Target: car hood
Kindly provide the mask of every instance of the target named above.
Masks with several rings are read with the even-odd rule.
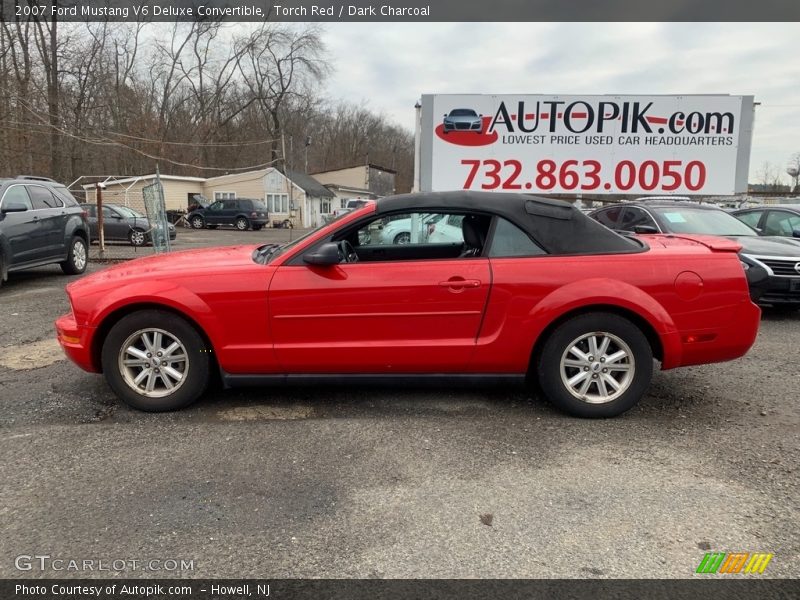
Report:
[[[767,256],[779,256],[796,257],[800,256],[800,242],[791,239],[774,236],[729,236],[729,238],[741,244],[742,248],[742,253],[747,254]]]
[[[139,279],[151,280],[155,278],[162,279],[202,277],[212,277],[220,271],[229,272],[238,268],[264,268],[252,261],[252,253],[259,245],[242,245],[239,246],[206,248],[159,254],[132,260],[121,264],[109,267],[69,284],[67,288],[70,293],[80,292],[91,287],[115,287],[123,281],[127,282]]]

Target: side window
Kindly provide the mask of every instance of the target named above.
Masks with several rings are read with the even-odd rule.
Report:
[[[497,217],[497,222],[488,255],[490,258],[509,257],[535,256],[547,253],[541,248],[523,231],[518,227],[505,219]]]
[[[67,188],[63,186],[53,186],[52,191],[68,206],[75,206],[79,203]]]
[[[800,217],[791,213],[783,211],[770,210],[765,221],[764,233],[768,235],[788,236],[791,237],[794,229],[800,229]]]
[[[735,215],[738,219],[742,221],[746,224],[754,228],[757,227],[763,211],[752,211],[746,213]]]
[[[29,195],[24,186],[20,185],[14,185],[6,191],[2,199],[2,204],[7,204],[12,202],[22,204],[26,206],[28,210],[32,210],[33,206]]]
[[[633,232],[638,226],[653,228],[654,232],[658,232],[660,230],[654,220],[642,209],[634,207],[626,207],[623,217],[623,223],[620,229]]]
[[[610,229],[620,229],[622,225],[621,221],[621,217],[624,207],[622,206],[616,206],[611,208],[603,210],[593,215],[593,218]]]
[[[106,206],[103,206],[102,210],[104,219],[112,218],[116,213]]]
[[[45,209],[58,208],[63,206],[63,202],[52,194],[48,189],[41,186],[26,186],[31,197],[34,209]]]
[[[460,221],[463,217],[459,215],[449,215],[438,213],[407,213],[374,220],[358,231],[359,244],[372,246],[381,245],[434,244],[463,244],[464,240]],[[455,216],[459,221],[450,221]]]
[[[236,200],[226,200],[222,202],[222,208],[225,210],[236,210],[238,209]]]
[[[95,218],[97,215],[96,205],[83,205],[82,207],[86,212],[88,217],[93,218]]]
[[[211,204],[208,208],[208,210],[214,211],[218,211],[222,210],[223,206],[223,202],[222,201],[218,201]]]

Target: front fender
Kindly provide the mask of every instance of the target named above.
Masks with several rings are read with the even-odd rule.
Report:
[[[666,310],[655,298],[633,285],[617,280],[605,278],[594,278],[574,282],[556,289],[546,296],[531,309],[529,318],[533,325],[533,330],[541,332],[551,323],[566,314],[582,308],[601,305],[615,307],[630,311],[646,321],[659,337],[663,349],[662,368],[667,369],[679,365],[681,356],[681,343],[677,327]]]
[[[196,323],[208,337],[213,347],[217,348],[222,342],[225,330],[211,307],[198,295],[186,288],[173,282],[156,280],[151,282],[139,282],[135,284],[122,286],[106,292],[101,297],[96,298],[91,310],[85,317],[84,322],[97,330],[102,327],[108,318],[116,312],[134,306],[160,306],[177,311]],[[95,339],[92,343],[93,347],[99,340]],[[76,309],[76,316],[81,317]]]

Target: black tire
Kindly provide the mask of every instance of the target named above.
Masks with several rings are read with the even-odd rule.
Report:
[[[135,228],[137,229],[131,229],[128,236],[129,243],[133,246],[139,247],[144,246],[147,242],[147,237],[145,232],[141,229]]]
[[[209,382],[210,349],[193,325],[172,313],[159,310],[143,310],[125,316],[113,326],[104,340],[101,356],[102,367],[107,382],[120,399],[135,409],[151,412],[160,412],[181,409],[193,403],[203,394]],[[150,329],[161,330],[163,339],[169,336],[183,345],[187,362],[178,361],[167,366],[183,373],[183,379],[173,392],[156,397],[146,396],[144,390],[137,392],[133,387],[133,381],[129,384],[120,364],[120,358],[123,345],[137,345],[135,334]],[[131,367],[130,379],[143,370],[157,370],[152,364],[145,367],[139,366]],[[164,387],[163,375],[153,373],[153,378],[156,383],[161,379],[160,389]],[[150,376],[143,380],[146,384]]]
[[[284,228],[293,228],[293,223],[291,220],[287,219],[283,221],[281,227]]]
[[[237,230],[242,231],[249,229],[250,225],[248,219],[244,217],[238,217],[235,222],[235,226]]]
[[[88,261],[88,250],[85,240],[79,236],[74,236],[71,241],[67,260],[60,263],[61,268],[64,273],[68,275],[76,275],[85,272]]]
[[[616,314],[596,312],[579,315],[559,325],[547,338],[538,356],[538,364],[534,366],[542,392],[558,408],[574,416],[589,418],[601,418],[617,416],[632,408],[644,395],[652,378],[653,362],[652,350],[644,333],[632,322]],[[605,353],[594,357],[590,344],[592,335],[597,344],[608,338],[608,347]],[[576,383],[580,387],[573,392],[567,381],[582,374],[581,370],[587,375]],[[587,355],[585,361],[569,351],[573,347]],[[606,362],[607,357],[612,357],[620,351],[624,353],[622,359]],[[611,377],[621,388],[616,390],[605,382]],[[562,359],[569,362],[564,364],[562,376]],[[577,397],[583,391],[583,399]],[[604,394],[601,384],[608,393]],[[571,364],[585,364],[580,367]],[[580,389],[587,384],[588,389]],[[591,376],[588,384],[584,383]]]
[[[191,227],[195,229],[201,229],[205,227],[205,221],[200,215],[191,217],[190,222]]]
[[[401,232],[395,236],[393,240],[393,244],[398,245],[406,244],[410,243],[411,236],[409,232]]]

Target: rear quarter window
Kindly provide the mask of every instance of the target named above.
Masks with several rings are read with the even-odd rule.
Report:
[[[518,227],[505,219],[497,217],[497,222],[488,255],[490,258],[535,256],[547,254],[541,247],[540,247],[523,231]]]

